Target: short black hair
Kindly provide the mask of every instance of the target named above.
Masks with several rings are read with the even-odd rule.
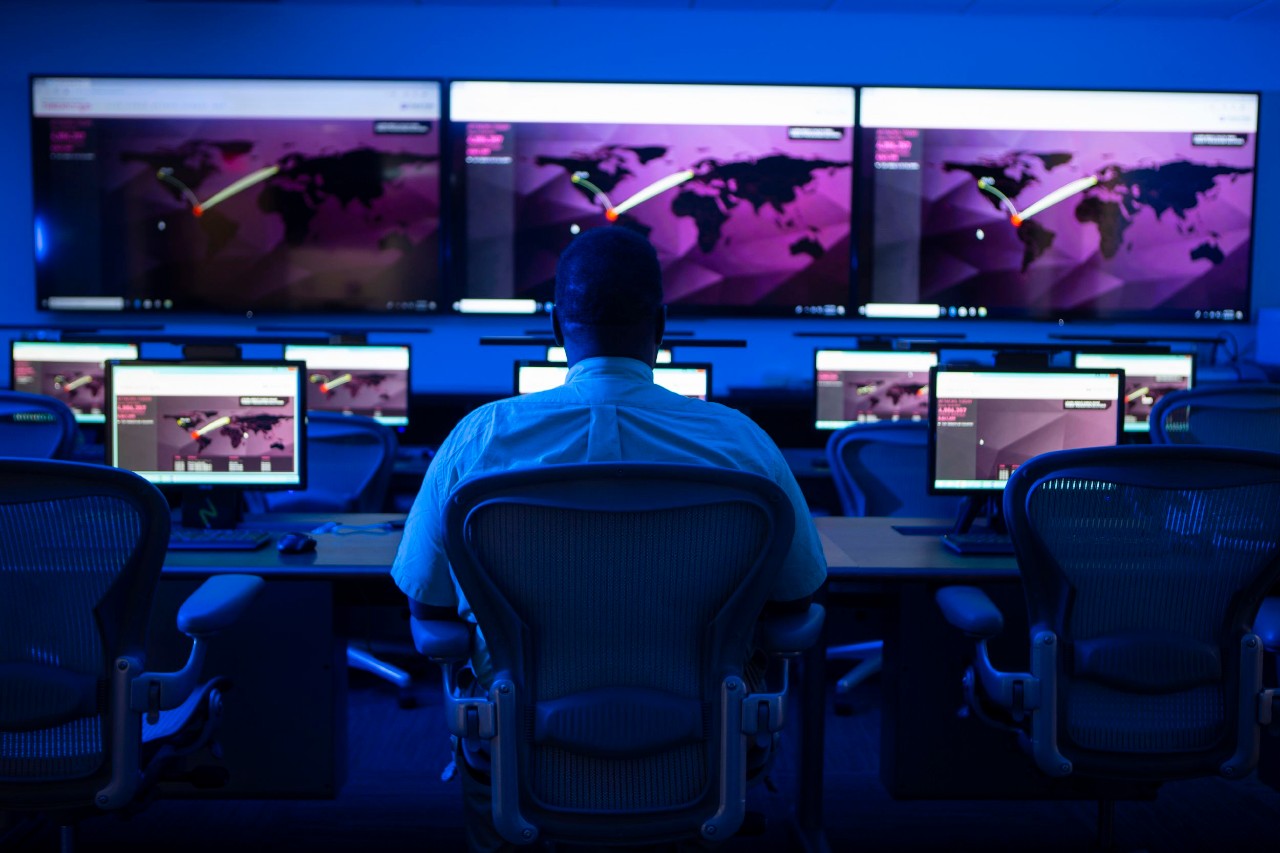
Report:
[[[591,229],[576,236],[560,257],[556,275],[555,302],[557,313],[563,321],[581,325],[628,326],[652,322],[663,306],[661,270],[655,250],[645,237],[625,227],[614,226]]]

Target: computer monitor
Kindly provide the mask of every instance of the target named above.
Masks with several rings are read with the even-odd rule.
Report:
[[[306,403],[308,410],[330,411],[368,416],[388,426],[407,427],[410,401],[410,348],[405,345],[285,345],[284,353],[285,360],[305,362],[307,367],[307,392]]]
[[[1149,354],[1129,353],[1091,353],[1077,352],[1074,357],[1074,366],[1078,369],[1122,369],[1125,375],[1123,432],[1144,433],[1150,431],[1149,420],[1151,409],[1160,398],[1166,394],[1192,387],[1194,377],[1195,355],[1188,353]]]
[[[50,310],[237,313],[250,318],[260,312],[430,312],[439,305],[441,84],[433,81],[385,80],[73,77],[31,77],[31,117],[37,307]]]
[[[131,343],[98,343],[23,341],[13,341],[11,345],[11,386],[14,390],[42,394],[60,399],[71,408],[78,423],[100,424],[105,422],[105,365],[108,360],[134,360],[138,358],[138,346]]]
[[[930,395],[929,491],[934,494],[971,494],[1001,491],[1014,471],[1028,459],[1050,451],[1117,444],[1120,433],[1124,372],[1117,369],[1017,371],[934,367],[931,372]]]
[[[928,416],[929,369],[938,363],[937,352],[928,352],[820,349],[815,351],[814,370],[815,400],[815,429],[835,430],[857,423],[906,420],[923,422]]]
[[[546,356],[545,360],[549,362],[559,363],[563,363],[567,362],[567,356],[564,346],[547,346]],[[669,364],[672,360],[672,350],[665,348],[658,348],[655,360],[657,364]]]
[[[704,400],[710,400],[712,385],[711,364],[697,364],[683,363],[666,365],[654,368],[654,383],[682,396]],[[543,391],[563,385],[569,369],[566,365],[548,362],[536,362],[522,361],[515,364],[515,393],[519,395]]]
[[[294,361],[216,363],[138,361],[107,363],[107,464],[132,470],[152,482],[165,485],[214,487],[227,486],[260,489],[296,489],[305,487],[304,388],[305,365]]]
[[[1067,319],[1248,321],[1258,141],[1259,95],[1248,93],[895,88],[865,87],[860,91],[860,257],[857,312],[868,317]]]
[[[646,235],[658,251],[669,309],[674,313],[809,315],[841,315],[847,310],[851,264],[855,92],[851,87],[614,83],[501,82],[455,81],[450,86],[451,147],[458,185],[454,255],[461,291],[453,304],[458,311],[528,313],[550,310],[557,258],[577,234],[590,228],[627,227]]]

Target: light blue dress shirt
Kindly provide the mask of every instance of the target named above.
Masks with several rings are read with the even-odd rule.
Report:
[[[719,404],[683,397],[654,384],[652,369],[636,359],[600,356],[580,361],[571,368],[562,387],[494,402],[475,410],[458,423],[435,455],[406,523],[402,542],[392,568],[393,581],[410,597],[429,606],[456,607],[461,617],[475,621],[453,578],[444,549],[442,509],[455,484],[471,476],[549,464],[630,461],[703,464],[765,475],[784,489],[796,510],[794,541],[770,598],[783,602],[812,594],[827,576],[821,543],[796,480],[773,441],[747,416]],[[489,660],[479,633],[471,662],[482,682],[488,683]]]

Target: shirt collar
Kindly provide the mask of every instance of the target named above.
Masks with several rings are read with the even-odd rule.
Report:
[[[600,356],[584,359],[578,362],[570,369],[566,378],[566,385],[578,381],[602,378],[624,378],[653,383],[653,372],[650,366],[636,359],[625,357]]]

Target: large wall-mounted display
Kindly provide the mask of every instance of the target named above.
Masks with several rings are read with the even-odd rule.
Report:
[[[1259,100],[1257,94],[864,88],[860,98],[861,254],[858,312],[863,316],[1166,320],[1248,320]]]
[[[244,312],[428,312],[438,308],[440,278],[440,84],[427,81],[93,78],[35,77],[31,80],[36,286],[39,307],[54,310]]]
[[[522,312],[546,310],[552,300],[556,259],[578,232],[597,227],[629,227],[646,235],[658,250],[670,309],[683,313],[841,315],[847,310],[852,253],[851,238],[855,93],[850,87],[498,82],[453,82],[449,91],[452,145],[460,193],[455,205],[460,267],[455,276],[460,310]]]

